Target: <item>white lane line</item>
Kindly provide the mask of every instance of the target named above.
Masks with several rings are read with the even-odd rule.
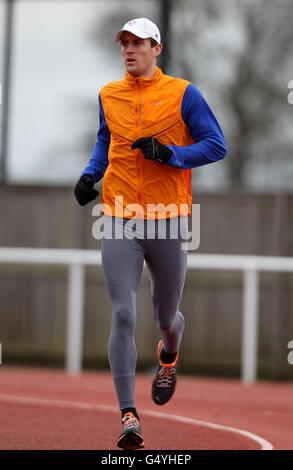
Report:
[[[178,415],[176,415],[147,410],[140,409],[140,414],[156,418],[168,420],[205,427],[212,429],[238,434],[250,439],[259,444],[261,448],[260,450],[273,450],[274,448],[270,442],[259,436],[251,432],[236,428],[222,425],[205,421],[198,420]],[[14,395],[0,394],[0,401],[43,406],[53,406],[65,408],[70,408],[111,412],[117,413],[117,407],[101,404],[93,404],[81,402],[76,402],[60,400],[52,400],[40,398],[34,398]]]
[[[268,441],[261,437],[251,432],[236,428],[232,427],[204,421],[190,418],[182,416],[170,414],[166,414],[158,412],[148,410],[144,410],[143,413],[149,416],[153,416],[154,417],[167,419],[183,423],[192,424],[218,430],[239,434],[256,442],[261,446],[261,450],[273,450],[274,448],[272,444]]]

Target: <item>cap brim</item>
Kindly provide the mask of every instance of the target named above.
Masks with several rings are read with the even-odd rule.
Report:
[[[145,39],[151,37],[145,33],[143,33],[139,30],[134,27],[130,28],[126,28],[121,30],[117,33],[115,38],[115,42],[117,42],[120,40],[123,33],[124,32],[126,31],[131,33],[140,38]]]

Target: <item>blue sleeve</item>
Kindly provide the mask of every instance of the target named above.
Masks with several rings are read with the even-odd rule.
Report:
[[[86,174],[90,174],[94,179],[95,183],[99,181],[103,176],[107,168],[109,163],[108,158],[108,153],[110,141],[110,132],[106,122],[101,100],[100,95],[99,96],[99,111],[100,125],[99,130],[97,135],[97,139],[91,158],[88,165],[84,170],[80,176]]]
[[[217,161],[225,157],[227,149],[224,137],[220,127],[213,113],[200,92],[192,83],[186,89],[182,102],[181,111],[182,119],[189,128],[191,133],[192,138],[195,143],[188,146],[181,146],[171,145],[167,147],[172,150],[173,154],[167,164],[180,168],[186,169],[196,167]]]

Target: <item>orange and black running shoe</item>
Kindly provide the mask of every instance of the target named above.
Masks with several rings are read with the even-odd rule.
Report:
[[[119,436],[117,446],[121,448],[129,450],[144,447],[143,438],[141,432],[141,427],[139,421],[132,412],[128,412],[122,417],[122,422],[123,428],[121,433]]]
[[[177,381],[176,370],[176,365],[178,358],[178,351],[174,362],[169,364],[163,363],[160,357],[161,350],[163,343],[161,339],[158,344],[157,353],[159,363],[157,371],[152,383],[152,398],[154,402],[158,405],[162,405],[166,403],[170,400],[174,393]]]

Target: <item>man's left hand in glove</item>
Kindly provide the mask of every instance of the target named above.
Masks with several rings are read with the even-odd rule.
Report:
[[[137,148],[141,149],[146,159],[154,160],[160,163],[166,164],[172,156],[172,151],[167,147],[161,144],[156,138],[152,137],[142,137],[137,140],[132,144],[131,149],[133,150]]]

